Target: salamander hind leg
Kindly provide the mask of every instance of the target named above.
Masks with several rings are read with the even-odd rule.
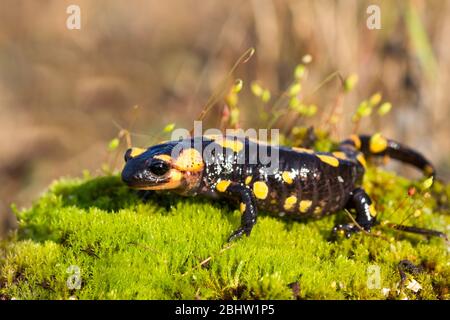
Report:
[[[353,233],[361,231],[361,228],[369,232],[371,228],[376,222],[375,216],[376,214],[370,198],[365,191],[361,188],[356,188],[351,194],[351,196],[345,208],[348,209],[355,209],[356,213],[356,221],[358,225],[353,223],[341,224],[336,225],[333,229],[333,233],[335,234],[343,232],[348,239]]]

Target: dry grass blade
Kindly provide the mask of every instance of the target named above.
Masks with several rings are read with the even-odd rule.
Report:
[[[193,271],[201,267],[206,264],[213,259],[213,256],[209,256],[209,257],[203,260],[196,266],[182,274],[182,276],[184,276]],[[219,251],[218,256],[227,250],[228,250],[234,246],[234,244],[229,244],[227,245]]]
[[[232,77],[235,70],[242,64],[246,63],[253,56],[255,52],[255,48],[249,48],[244,54],[240,56],[226,76],[219,85],[215,92],[213,94],[208,100],[197,119],[197,121],[202,121],[207,114],[211,109],[225,94],[228,90],[228,84]],[[192,129],[191,132],[192,135]]]

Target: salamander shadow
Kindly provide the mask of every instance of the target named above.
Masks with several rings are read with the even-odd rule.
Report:
[[[338,224],[344,224],[350,222],[349,218],[345,214],[344,212],[337,212],[332,214],[330,218],[333,222],[333,226],[329,228],[315,222],[319,221],[319,220],[312,218],[298,217],[294,215],[291,216],[287,215],[279,218],[284,224],[285,230],[289,231],[293,229],[296,224],[302,224],[310,226],[316,228],[319,233],[324,240],[332,241],[336,240],[335,234],[333,232],[333,227]]]

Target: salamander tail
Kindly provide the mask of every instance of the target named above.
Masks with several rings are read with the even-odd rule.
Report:
[[[387,156],[389,157],[411,165],[423,171],[426,176],[435,176],[436,172],[434,167],[422,154],[396,141],[388,139],[378,133],[371,136],[367,135],[353,135],[348,139],[341,142],[341,147],[345,147],[345,145],[350,145],[363,153],[366,157],[379,156]]]

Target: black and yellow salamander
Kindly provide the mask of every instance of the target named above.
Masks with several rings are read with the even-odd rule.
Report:
[[[365,156],[387,156],[420,168],[427,176],[432,176],[436,173],[431,163],[419,153],[397,142],[385,138],[378,133],[372,136],[354,135],[340,143],[338,150],[331,153],[315,152],[309,149],[274,146],[258,142],[247,137],[231,136],[203,136],[162,143],[145,149],[134,148],[126,150],[125,157],[126,164],[122,172],[122,180],[131,188],[143,190],[169,190],[185,196],[205,195],[213,198],[226,197],[238,202],[242,215],[241,226],[231,235],[229,241],[238,238],[245,234],[249,235],[257,220],[258,210],[304,217],[318,218],[345,208],[356,211],[356,225],[352,223],[336,225],[334,232],[341,230],[348,237],[354,232],[359,231],[361,227],[368,232],[374,224],[376,213],[370,198],[361,186],[366,164]],[[263,163],[257,158],[261,153],[267,156],[276,155],[276,167],[271,163]],[[413,228],[419,233],[437,233],[432,230]]]

